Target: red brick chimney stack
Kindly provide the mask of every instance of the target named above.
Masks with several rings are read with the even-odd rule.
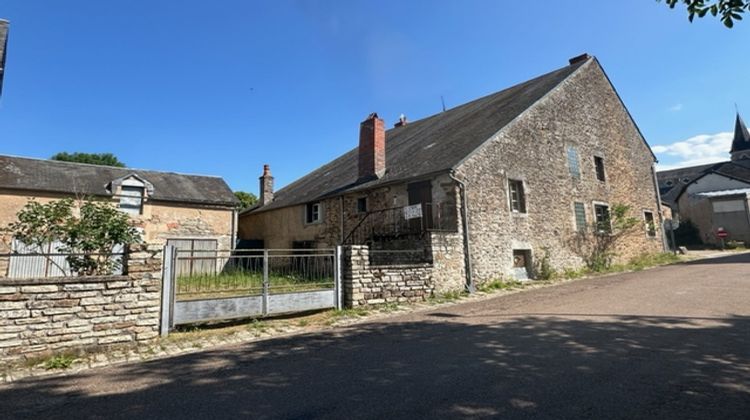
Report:
[[[270,165],[265,164],[263,170],[263,175],[259,178],[260,182],[260,191],[259,204],[263,206],[273,201],[274,192],[273,191],[273,183],[274,179],[270,171]]]
[[[360,125],[359,150],[359,179],[372,178],[379,178],[383,176],[386,168],[385,143],[385,134],[384,121],[378,117],[377,113],[372,113]]]

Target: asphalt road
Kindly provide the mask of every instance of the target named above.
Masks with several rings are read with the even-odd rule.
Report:
[[[7,418],[278,418],[528,418],[731,419],[750,418],[750,253],[640,272],[581,281],[329,331],[236,346],[152,362],[94,370],[75,376],[31,379],[0,387],[0,417]]]

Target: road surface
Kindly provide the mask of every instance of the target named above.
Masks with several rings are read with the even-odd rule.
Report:
[[[67,377],[32,378],[0,387],[0,418],[139,418],[295,418],[532,418],[729,419],[750,418],[750,253],[639,272],[592,279],[390,318],[362,325],[217,349],[163,360],[93,370]]]

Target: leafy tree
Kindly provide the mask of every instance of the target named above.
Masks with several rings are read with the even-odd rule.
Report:
[[[616,251],[622,240],[642,227],[642,222],[638,219],[629,215],[631,207],[621,204],[616,204],[611,207],[608,219],[600,223],[593,222],[584,232],[577,232],[572,236],[570,243],[575,252],[583,259],[588,269],[595,271],[604,271],[611,267],[613,261],[616,256]]]
[[[257,203],[258,199],[253,193],[242,191],[235,191],[234,194],[241,203],[241,210],[243,210],[251,207]]]
[[[76,213],[76,203],[71,199],[64,199],[42,204],[31,200],[17,213],[17,221],[8,225],[6,232],[28,245],[38,252],[43,252],[48,244],[55,242],[63,243],[55,251],[67,254],[65,257],[72,271],[79,275],[108,275],[121,266],[121,262],[112,258],[113,250],[116,245],[137,243],[141,242],[141,234],[130,222],[129,217],[108,203],[82,200]],[[50,256],[46,259],[64,271]]]
[[[83,153],[77,152],[73,153],[61,152],[52,156],[51,160],[101,165],[116,167],[124,167],[127,166],[114,155],[111,153]]]
[[[692,22],[695,17],[703,18],[709,13],[714,17],[719,16],[724,25],[729,28],[733,28],[735,20],[742,20],[744,12],[750,11],[750,0],[665,0],[665,2],[670,8],[674,8],[679,4],[684,4],[687,8],[689,21]]]

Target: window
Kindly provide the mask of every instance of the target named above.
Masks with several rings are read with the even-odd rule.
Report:
[[[141,214],[142,208],[144,187],[130,186],[122,185],[120,195],[119,207],[123,212],[136,215]]]
[[[656,225],[655,225],[653,212],[648,211],[644,211],[644,216],[646,224],[647,233],[649,237],[655,237],[656,235]]]
[[[594,206],[595,212],[595,216],[597,229],[599,233],[607,233],[611,232],[611,228],[609,207],[607,205],[595,204]]]
[[[604,166],[604,161],[602,157],[595,156],[594,159],[597,180],[604,182],[606,181]]]
[[[567,150],[567,157],[570,174],[575,178],[580,178],[580,170],[577,149],[571,146]]]
[[[525,195],[524,194],[523,182],[519,180],[508,180],[509,184],[510,206],[512,212],[526,213]]]
[[[669,180],[665,182],[665,185],[668,187],[670,187],[674,186],[674,182],[671,180]]]
[[[321,221],[321,209],[319,201],[314,203],[308,203],[306,206],[306,223],[310,224],[311,223],[317,223]]]
[[[365,213],[368,211],[367,208],[367,199],[366,197],[362,197],[357,199],[357,211],[360,213]]]
[[[579,202],[574,202],[574,209],[576,226],[576,230],[582,233],[586,231],[586,221],[585,208],[583,203]]]

